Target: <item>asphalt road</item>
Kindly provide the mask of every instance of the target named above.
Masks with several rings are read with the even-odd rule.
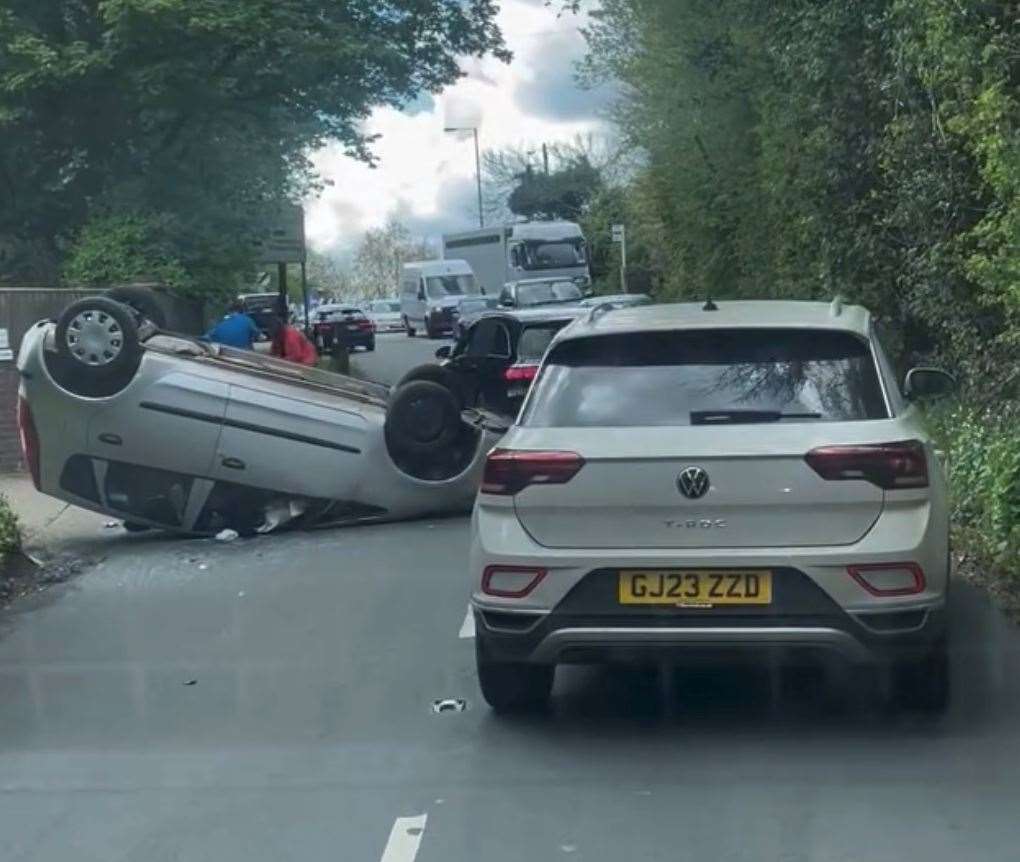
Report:
[[[388,384],[395,384],[410,368],[422,363],[435,361],[435,352],[441,345],[453,343],[448,339],[429,339],[419,334],[412,339],[403,334],[383,334],[376,337],[376,351],[369,353],[357,348],[351,355],[351,371],[361,377]]]
[[[1020,836],[1020,638],[982,597],[958,585],[952,593],[954,700],[947,717],[935,722],[883,713],[862,702],[836,709],[818,688],[784,692],[777,674],[737,671],[673,673],[561,668],[550,713],[514,720],[497,718],[483,704],[474,678],[471,630],[466,624],[466,518],[272,536],[230,543],[111,534],[105,561],[74,582],[21,603],[0,621],[0,860],[313,860],[325,862],[507,862],[521,860],[805,860],[1015,860]],[[435,343],[389,337],[358,363],[383,380],[426,356]],[[464,698],[467,710],[433,713],[433,701]]]

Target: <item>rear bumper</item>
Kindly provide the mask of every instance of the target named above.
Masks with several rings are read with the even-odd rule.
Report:
[[[873,665],[926,653],[946,632],[946,614],[943,606],[920,611],[905,629],[877,634],[848,615],[826,619],[785,619],[775,622],[706,618],[666,625],[661,617],[624,624],[601,617],[579,618],[555,614],[509,614],[504,610],[493,610],[474,603],[476,633],[489,660],[543,664],[573,663],[722,662],[730,660],[760,659],[767,656],[834,658],[850,664]]]

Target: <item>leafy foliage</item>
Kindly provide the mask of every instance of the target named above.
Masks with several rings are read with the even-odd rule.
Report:
[[[21,540],[19,520],[5,496],[0,493],[0,563],[4,557],[20,549]]]
[[[369,299],[393,296],[398,293],[402,268],[405,262],[431,258],[429,251],[421,241],[415,239],[405,225],[391,217],[384,227],[366,231],[355,254],[353,269],[354,289],[358,296]]]
[[[888,326],[899,363],[936,362],[949,366],[963,382],[963,404],[932,416],[950,453],[957,541],[1002,570],[1020,575],[1020,247],[1020,21],[1015,3],[948,3],[941,0],[797,0],[604,0],[590,13],[589,52],[581,73],[590,83],[613,78],[621,94],[612,116],[622,138],[643,160],[625,187],[624,202],[607,202],[611,211],[626,214],[628,231],[659,275],[660,297],[754,297],[827,298],[837,294],[867,306]]]
[[[50,279],[59,265],[64,249],[85,225],[109,215],[140,214],[172,249],[196,288],[211,282],[193,269],[198,261],[233,260],[245,253],[253,223],[271,202],[303,196],[319,184],[307,154],[328,140],[338,140],[356,157],[371,161],[371,140],[360,123],[375,104],[402,105],[424,91],[435,91],[461,76],[457,57],[491,52],[508,59],[494,21],[494,0],[350,0],[340,3],[305,0],[101,0],[7,1],[0,12],[0,278]],[[217,237],[213,248],[204,248],[207,237]],[[90,236],[111,226],[90,227]]]

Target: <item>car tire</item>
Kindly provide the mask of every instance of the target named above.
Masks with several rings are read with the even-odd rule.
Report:
[[[901,708],[931,714],[940,714],[948,708],[950,697],[950,679],[948,645],[947,639],[941,639],[922,657],[897,662],[893,667],[892,692],[896,705]]]
[[[104,296],[96,296],[76,301],[65,308],[58,318],[55,335],[57,353],[62,359],[69,374],[65,383],[79,394],[90,395],[93,389],[93,381],[102,380],[117,386],[125,385],[133,377],[141,358],[141,348],[138,337],[138,328],[133,311],[122,303]],[[84,326],[92,330],[88,339],[84,340],[78,336]]]
[[[373,352],[375,349],[375,339],[373,338],[368,340],[365,345],[366,351]]]
[[[514,713],[540,709],[548,703],[551,694],[555,673],[555,665],[494,662],[487,658],[481,640],[476,637],[476,666],[479,685],[484,699],[496,713]]]
[[[136,312],[141,318],[149,321],[159,329],[166,329],[168,323],[166,313],[159,303],[154,292],[149,288],[133,286],[112,287],[103,294],[108,298],[128,306]]]
[[[414,380],[397,388],[392,394],[385,422],[386,440],[401,453],[425,455],[437,454],[445,450],[457,440],[462,430],[459,406],[452,392],[444,386],[427,380]]]
[[[446,368],[434,363],[425,363],[411,369],[402,377],[394,391],[406,384],[418,380],[426,380],[444,386],[453,394],[459,409],[463,409],[464,401],[462,389],[454,373]]]
[[[409,337],[414,337],[416,330],[411,326],[409,321],[406,315],[403,320],[406,334]]]
[[[438,338],[438,334],[432,325],[427,315],[425,321],[425,329],[427,338],[433,340]]]

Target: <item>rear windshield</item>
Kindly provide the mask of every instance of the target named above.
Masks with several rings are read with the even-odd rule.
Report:
[[[538,364],[545,353],[555,333],[565,325],[567,321],[557,321],[534,326],[529,326],[522,331],[518,342],[517,353],[517,362],[527,364]]]
[[[541,373],[521,421],[525,425],[541,427],[619,427],[778,422],[839,421],[887,418],[888,414],[868,343],[850,334],[815,330],[733,330],[656,332],[602,336],[567,341],[557,347]]]

